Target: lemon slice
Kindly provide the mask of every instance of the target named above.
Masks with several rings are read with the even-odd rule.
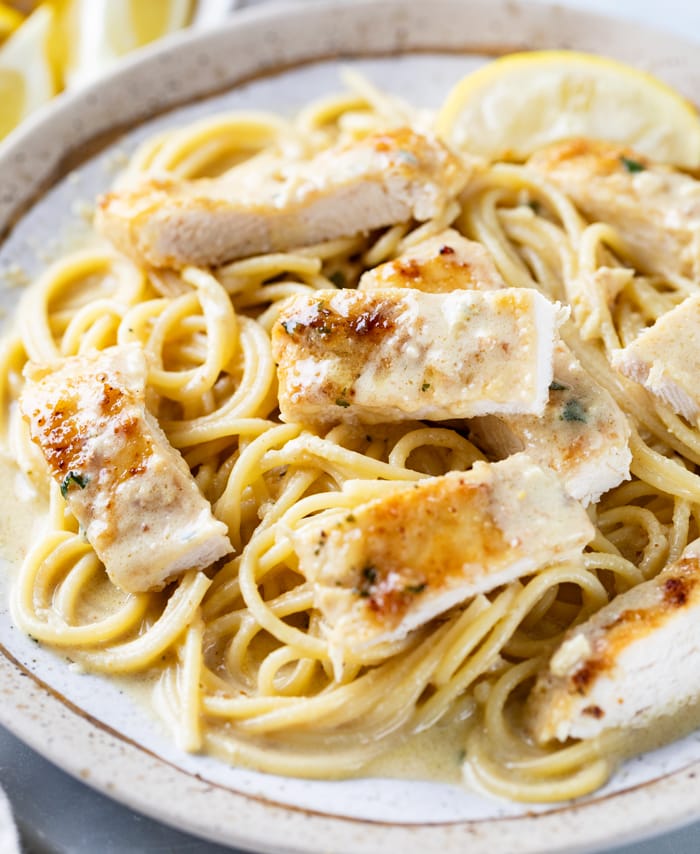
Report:
[[[42,6],[31,14],[0,48],[0,139],[4,137],[32,111],[50,99],[57,91],[56,83],[49,57],[50,38],[54,16],[51,7]]]
[[[23,17],[18,11],[13,8],[8,6],[4,3],[0,2],[0,42],[6,38],[20,26],[23,21]]]
[[[59,51],[63,58],[65,83],[69,86],[82,85],[93,80],[114,64],[123,55],[152,41],[187,25],[191,17],[193,0],[68,0],[62,15],[62,45]]]
[[[580,136],[625,144],[655,160],[691,169],[700,167],[700,119],[694,107],[670,87],[652,76],[619,62],[589,54],[565,51],[542,51],[514,54],[492,62],[461,80],[450,93],[438,115],[437,132],[457,149],[490,158],[524,159],[541,146],[560,140]]]

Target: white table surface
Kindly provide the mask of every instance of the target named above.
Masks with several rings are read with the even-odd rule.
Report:
[[[166,854],[223,854],[237,850],[200,840],[139,815],[89,788],[52,765],[0,726],[0,781],[10,801],[26,854]],[[652,25],[700,42],[700,0],[558,0],[559,5],[595,11]],[[608,850],[608,854],[700,854],[700,821],[687,827],[644,842]],[[260,0],[239,0],[238,6],[252,5]],[[527,0],[534,3],[546,0]]]

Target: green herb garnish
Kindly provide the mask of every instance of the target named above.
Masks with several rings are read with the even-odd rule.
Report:
[[[87,485],[89,480],[88,476],[84,476],[77,472],[69,472],[60,486],[61,495],[65,498],[72,484],[77,485],[80,489],[84,489]]]
[[[431,386],[431,384],[427,382],[424,382],[421,387],[421,391],[424,392],[428,390]]]
[[[587,419],[586,411],[585,410],[579,401],[574,399],[569,401],[564,405],[560,419],[569,422],[579,422],[586,423]]]
[[[289,320],[285,321],[281,321],[281,324],[287,334],[291,336],[295,333],[300,325],[296,320]]]
[[[365,580],[366,580],[371,584],[375,583],[377,579],[377,571],[375,567],[371,565],[367,565],[362,571],[362,574]]]
[[[644,171],[646,167],[640,162],[622,155],[620,156],[620,160],[626,171],[632,174],[637,173]]]
[[[403,161],[412,165],[417,165],[418,161],[415,155],[411,152],[407,150],[403,149],[397,149],[396,153],[399,159],[403,160]]]
[[[348,401],[343,398],[337,398],[334,403],[338,406],[345,408],[349,407],[350,405],[349,401]]]
[[[329,276],[329,280],[338,288],[345,288],[347,280],[344,272],[340,270],[336,270]]]
[[[427,585],[425,582],[413,585],[407,585],[404,589],[405,593],[419,594],[425,590]]]
[[[549,391],[563,391],[568,389],[568,386],[562,384],[556,381],[552,381],[549,386]]]

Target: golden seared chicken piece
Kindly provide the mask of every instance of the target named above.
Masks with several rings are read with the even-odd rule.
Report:
[[[561,477],[570,494],[587,504],[629,477],[631,454],[629,447],[630,430],[625,415],[608,392],[594,381],[563,342],[557,341],[553,356],[553,378],[547,403],[541,415],[514,414],[488,415],[469,421],[471,437],[481,448],[500,459],[523,450],[539,464],[554,469]],[[486,251],[480,244],[465,239],[456,232],[449,230],[417,245],[394,261],[381,265],[363,276],[359,287],[373,287],[380,283],[425,291],[465,289],[495,290],[506,286]]]
[[[675,712],[700,696],[700,636],[697,629],[700,616],[700,540],[688,545],[680,560],[666,567],[658,576],[618,596],[584,623],[571,630],[539,677],[528,701],[529,726],[539,742],[570,738],[592,738],[613,727],[631,729],[646,726],[656,718]]]
[[[534,169],[568,195],[588,219],[607,222],[616,228],[627,243],[644,272],[662,274],[674,273],[692,277],[700,276],[700,182],[669,167],[657,164],[627,148],[599,141],[578,139],[548,147],[537,153],[528,162],[529,168]]]
[[[467,239],[453,229],[446,230],[416,244],[397,258],[365,272],[360,280],[359,290],[394,287],[412,288],[431,293],[445,293],[459,289],[482,290],[494,290],[506,286],[487,249],[480,243]]]
[[[180,180],[149,179],[136,186],[107,194],[100,201],[96,220],[97,228],[125,254],[155,267],[215,266],[237,258],[300,247],[414,219],[421,221],[435,217],[465,187],[469,170],[440,142],[405,128],[372,135],[360,141],[325,151],[309,161],[280,165],[279,174],[266,173],[258,183],[251,181],[250,170],[234,171],[218,179]]]
[[[542,416],[514,415],[480,417],[469,422],[470,437],[477,445],[498,458],[523,450],[538,463],[550,467],[559,474],[569,494],[587,504],[597,501],[602,494],[630,477],[631,452],[629,448],[630,429],[626,417],[609,393],[594,381],[563,342],[558,341],[554,355],[554,377],[550,386],[549,399]]]
[[[51,473],[114,584],[129,593],[160,589],[178,574],[193,568],[202,569],[232,551],[225,525],[214,518],[210,506],[200,492],[183,458],[170,444],[145,404],[146,361],[142,349],[136,344],[116,346],[94,354],[72,357],[41,365],[30,363],[25,370],[27,383],[19,402],[33,439],[43,453]]]
[[[358,653],[378,643],[398,639],[439,614],[481,592],[486,592],[556,561],[577,558],[595,533],[582,506],[566,494],[555,474],[536,465],[524,453],[495,464],[476,462],[471,470],[423,480],[351,510],[310,521],[293,535],[301,573],[314,584],[315,605],[322,612],[335,658],[342,660],[346,650]]]
[[[624,375],[639,383],[677,413],[694,423],[700,416],[700,295],[687,298],[678,306],[660,318],[626,347],[613,352],[611,360],[614,367]]]
[[[428,294],[406,289],[360,291],[343,289],[316,292],[313,296],[299,296],[289,301],[272,331],[273,354],[278,367],[280,409],[283,420],[324,425],[344,421],[372,423],[423,418],[442,420],[500,412],[542,412],[546,404],[552,375],[552,356],[557,325],[566,313],[531,289],[506,289],[492,292],[456,291],[446,294]]]

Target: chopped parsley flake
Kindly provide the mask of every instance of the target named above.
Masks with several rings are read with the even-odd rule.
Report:
[[[69,472],[60,486],[61,495],[65,498],[72,484],[77,485],[80,489],[84,489],[87,485],[89,480],[88,476],[84,476],[77,472]]]
[[[344,272],[340,270],[336,270],[329,276],[329,280],[338,288],[345,288],[347,280]]]
[[[372,586],[376,583],[378,576],[377,569],[369,563],[362,569],[361,576],[361,581],[358,587],[353,588],[353,592],[363,598],[369,598],[372,593]]]
[[[405,593],[419,594],[425,590],[427,585],[425,582],[413,585],[407,585],[404,589]]]
[[[424,392],[428,390],[431,386],[431,384],[427,382],[424,382],[421,387],[421,391]]]
[[[646,167],[638,161],[624,156],[620,156],[620,160],[626,171],[632,174],[637,173],[644,171]]]
[[[300,324],[295,320],[289,320],[285,321],[282,321],[281,324],[287,334],[291,336],[296,332]]]
[[[570,422],[579,422],[586,423],[587,419],[586,411],[578,400],[574,399],[569,401],[564,406],[559,419]]]
[[[417,165],[418,161],[415,155],[411,152],[407,150],[403,149],[398,149],[396,153],[398,158],[406,163],[413,165]]]
[[[374,584],[377,579],[377,571],[375,567],[371,565],[369,565],[364,568],[362,572],[364,579],[368,581],[370,584]]]
[[[349,407],[350,405],[349,401],[348,401],[343,398],[337,398],[334,403],[338,406],[345,408]]]
[[[563,391],[568,389],[568,386],[562,384],[556,381],[552,381],[549,386],[549,391]]]

